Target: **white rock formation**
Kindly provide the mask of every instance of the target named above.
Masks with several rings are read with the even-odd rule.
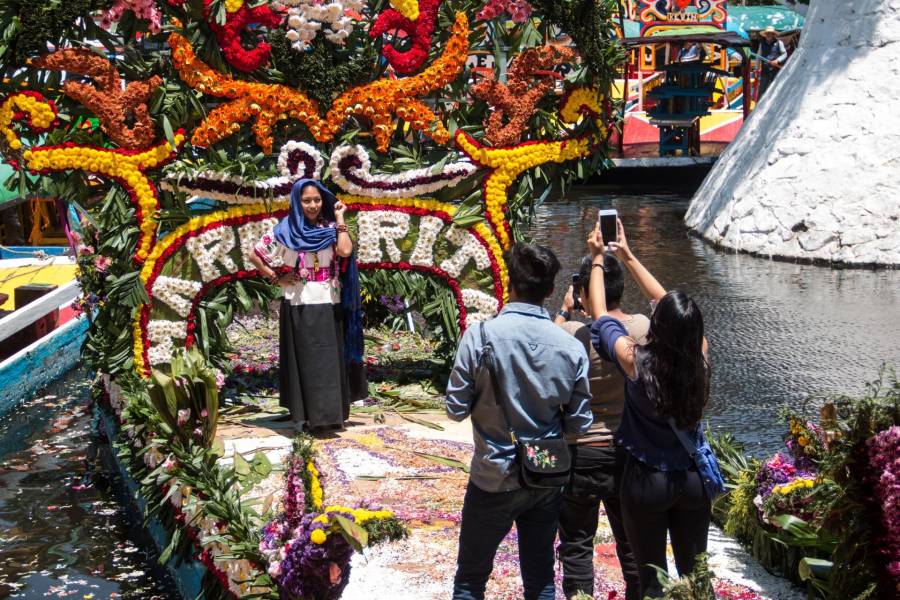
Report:
[[[852,264],[900,265],[900,0],[812,0],[799,48],[729,148],[724,152],[695,195],[685,218],[687,225],[712,242],[732,249],[759,254],[804,260],[821,260]]]

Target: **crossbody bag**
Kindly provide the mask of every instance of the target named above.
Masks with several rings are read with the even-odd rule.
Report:
[[[678,428],[673,418],[669,416],[668,424],[690,456],[696,466],[708,498],[712,501],[725,491],[724,481],[716,457],[708,443],[704,440],[699,446],[683,431]]]
[[[481,362],[482,368],[486,369],[492,385],[495,399],[502,412],[510,438],[516,449],[516,460],[518,467],[520,484],[527,489],[549,489],[563,487],[569,480],[571,468],[571,455],[568,444],[563,438],[557,438],[534,440],[524,440],[517,436],[512,427],[503,393],[498,383],[493,345],[486,339],[484,321],[480,325],[480,333],[483,344]]]

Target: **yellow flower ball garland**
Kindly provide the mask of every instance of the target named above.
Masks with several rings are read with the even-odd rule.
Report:
[[[30,148],[23,153],[27,168],[40,173],[79,170],[119,182],[127,191],[137,206],[138,225],[141,233],[135,258],[136,262],[142,262],[148,257],[154,242],[157,224],[154,218],[159,208],[156,188],[143,171],[155,168],[172,159],[187,137],[180,131],[174,135],[175,148],[166,140],[144,151],[132,151],[72,145],[38,147]]]
[[[560,163],[589,155],[596,140],[595,136],[586,136],[568,140],[548,142],[526,142],[517,146],[498,148],[485,147],[465,132],[456,131],[456,145],[471,159],[482,166],[491,169],[484,182],[483,198],[488,218],[503,248],[508,249],[512,243],[505,214],[508,200],[508,189],[521,174],[530,169],[543,164],[553,162]]]
[[[45,130],[51,127],[56,119],[57,113],[54,105],[35,92],[20,92],[6,98],[0,107],[0,129],[7,144],[11,150],[17,151],[22,148],[22,143],[17,134],[11,127],[12,121],[21,116],[28,115],[30,128],[34,130]]]
[[[416,21],[419,17],[420,12],[418,0],[390,0],[390,5],[402,15],[412,21]]]

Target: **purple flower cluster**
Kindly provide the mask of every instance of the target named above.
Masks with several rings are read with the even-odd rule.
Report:
[[[278,585],[283,597],[300,598],[307,600],[331,600],[339,598],[343,590],[349,582],[350,564],[353,549],[340,534],[329,534],[322,545],[311,541],[312,531],[325,528],[327,524],[315,521],[317,515],[311,513],[303,516],[296,528],[290,528],[284,520],[273,521],[264,527],[260,550],[270,559],[269,573]]]
[[[399,295],[381,295],[379,299],[380,303],[386,307],[388,311],[395,314],[400,313],[406,310],[406,308],[403,297]]]
[[[894,582],[896,590],[900,590],[900,426],[895,425],[875,436],[867,442],[869,449],[869,460],[876,496],[880,505],[882,521],[881,547],[879,552],[886,558],[887,570]]]
[[[785,484],[799,477],[815,477],[814,473],[807,468],[799,468],[791,456],[777,453],[762,465],[756,476],[757,492],[763,501],[771,494],[774,486]]]

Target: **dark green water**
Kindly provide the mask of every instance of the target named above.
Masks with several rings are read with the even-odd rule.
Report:
[[[139,528],[117,502],[115,474],[103,469],[101,457],[110,451],[104,439],[93,435],[88,376],[77,368],[31,400],[22,404],[0,419],[0,598],[71,598],[75,600],[172,598],[170,583],[154,561],[129,535]]]
[[[548,203],[540,208],[531,233],[537,241],[555,250],[564,266],[557,285],[557,294],[549,308],[555,311],[586,249],[586,238],[597,218],[597,208],[616,208],[620,213],[632,250],[667,289],[680,288],[695,297],[703,312],[713,369],[712,398],[707,413],[712,428],[732,431],[755,452],[778,450],[784,430],[775,420],[781,407],[805,408],[812,414],[826,393],[863,393],[865,382],[875,379],[882,363],[888,362],[900,369],[900,271],[835,269],[776,261],[717,250],[689,234],[682,221],[690,197],[663,194],[647,195],[611,194],[582,188],[565,202]],[[626,281],[625,311],[646,313],[649,307],[631,283]]]

